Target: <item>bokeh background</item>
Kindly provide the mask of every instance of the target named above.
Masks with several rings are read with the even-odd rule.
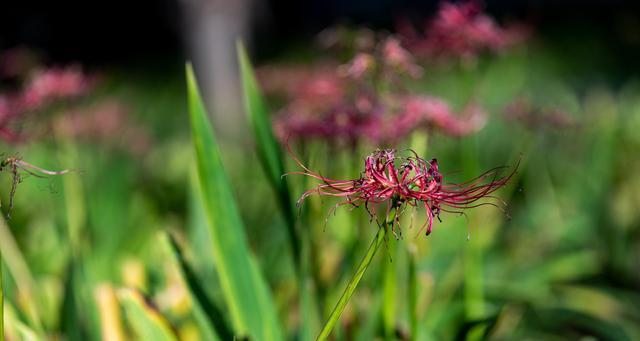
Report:
[[[5,334],[8,339],[85,340],[185,340],[247,338],[252,340],[315,339],[377,230],[364,209],[341,208],[330,214],[337,200],[313,197],[297,208],[295,199],[317,183],[303,176],[287,176],[285,186],[270,166],[282,162],[282,172],[301,171],[284,145],[287,137],[294,154],[320,174],[340,179],[356,179],[363,170],[363,158],[378,148],[414,149],[427,159],[436,157],[447,180],[460,183],[493,167],[520,164],[509,185],[496,194],[509,204],[505,210],[487,206],[471,210],[464,216],[443,213],[428,238],[418,231],[426,218],[421,210],[403,216],[401,238],[388,235],[331,336],[334,340],[562,339],[640,340],[640,7],[632,1],[489,1],[475,5],[495,26],[519,33],[515,42],[466,54],[449,53],[446,43],[423,55],[401,27],[405,22],[429,37],[429,23],[441,16],[443,3],[435,1],[271,1],[165,0],[126,2],[9,2],[0,10],[0,135],[4,159],[15,156],[46,170],[71,169],[68,175],[39,177],[22,169],[14,194],[15,175],[5,166],[0,173],[0,197],[6,222],[0,230],[3,273]],[[401,99],[436,99],[447,106],[409,131],[390,138],[369,138],[383,123],[369,122],[360,101],[363,90],[369,102],[380,105],[384,124],[393,126]],[[246,45],[267,109],[258,117],[247,115],[236,47],[238,38]],[[194,141],[209,128],[189,114],[185,62],[191,61],[216,139],[194,154]],[[421,75],[408,75],[397,65],[388,73],[383,45],[389,37],[396,37]],[[355,108],[358,120],[345,125],[340,116],[327,115],[336,104]],[[353,74],[354,58],[363,50],[377,67],[364,68],[364,78]],[[217,149],[223,166],[207,173],[205,158],[217,160]],[[481,108],[481,119],[465,130],[471,119],[470,105]],[[360,119],[370,124],[362,131]],[[259,129],[269,129],[266,140]]]

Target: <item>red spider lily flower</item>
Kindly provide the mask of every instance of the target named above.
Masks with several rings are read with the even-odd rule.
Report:
[[[16,112],[13,107],[13,103],[12,99],[6,96],[0,95],[0,139],[6,141],[13,142],[18,139],[18,135],[14,132],[8,127],[10,121],[16,117]]]
[[[502,167],[494,168],[467,182],[456,184],[444,182],[436,159],[426,161],[414,154],[408,157],[398,157],[393,149],[375,151],[365,159],[365,169],[360,178],[351,180],[338,180],[330,179],[310,170],[294,157],[295,161],[305,171],[289,173],[309,176],[323,183],[303,193],[297,204],[301,204],[308,196],[317,195],[338,197],[344,199],[333,208],[346,205],[357,207],[364,205],[371,216],[375,218],[375,206],[386,203],[388,212],[392,209],[402,212],[407,206],[416,207],[421,206],[425,209],[427,220],[421,229],[426,227],[426,236],[432,232],[434,219],[439,217],[441,212],[461,213],[465,209],[486,205],[507,205],[491,194],[507,184],[517,169],[517,165],[510,174],[501,177],[499,173]],[[395,234],[395,228],[400,222],[397,214],[392,224],[392,230]],[[490,201],[480,202],[482,198]]]
[[[407,95],[409,96],[390,96],[383,99],[372,96],[358,96],[353,103],[341,103],[324,112],[312,112],[305,107],[294,103],[286,108],[283,114],[279,115],[274,122],[274,129],[279,139],[283,142],[289,138],[300,139],[322,138],[326,140],[353,143],[360,140],[366,140],[376,144],[393,144],[419,129],[431,128],[450,136],[459,137],[475,133],[484,127],[486,120],[486,113],[475,105],[471,104],[466,107],[462,116],[455,113],[446,101],[435,97]]]
[[[526,39],[529,30],[522,24],[501,27],[490,17],[484,13],[478,1],[471,1],[464,3],[442,3],[435,17],[426,24],[425,35],[421,35],[407,20],[400,20],[397,29],[409,49],[416,54],[429,57],[445,57],[449,56],[458,57],[468,61],[473,61],[479,53],[486,51],[498,52],[512,46]]]
[[[384,106],[370,96],[359,96],[352,102],[346,102],[337,104],[325,111],[314,112],[303,106],[293,103],[286,108],[283,114],[279,115],[274,122],[274,129],[279,139],[284,143],[289,138],[313,139],[318,138],[334,142],[345,142],[351,145],[364,138],[375,141],[383,140],[386,136],[384,120]]]
[[[401,136],[421,126],[425,125],[429,127],[436,128],[447,135],[461,137],[477,132],[484,127],[487,117],[486,113],[478,106],[472,103],[468,105],[463,111],[463,115],[458,115],[453,111],[448,103],[441,99],[429,96],[406,96],[402,101],[402,112],[399,116],[395,126],[398,131],[396,135]]]
[[[518,98],[507,104],[503,111],[503,116],[507,121],[518,122],[530,129],[556,129],[561,130],[579,127],[578,122],[568,113],[558,108],[551,106],[541,107],[536,105],[526,98]]]
[[[56,100],[71,98],[80,96],[86,94],[92,87],[94,82],[93,78],[87,76],[77,67],[72,67],[62,68],[52,68],[35,72],[33,76],[23,92],[21,101],[24,111],[36,110]]]
[[[348,64],[342,65],[338,68],[338,73],[340,76],[347,77],[357,80],[362,78],[369,73],[375,68],[376,64],[375,58],[371,54],[367,53],[358,53]]]
[[[51,105],[61,101],[73,99],[87,94],[93,87],[97,81],[96,76],[85,75],[77,65],[72,67],[40,69],[35,71],[24,85],[23,89],[6,94],[0,94],[0,139],[9,142],[18,142],[24,139],[22,132],[14,131],[13,127],[17,121],[23,121],[27,119],[27,115],[47,108]]]
[[[321,63],[313,67],[299,65],[265,65],[257,68],[256,74],[262,90],[269,95],[283,96],[287,99],[293,99],[316,104],[332,101],[343,97],[345,90],[345,82],[335,72],[337,65],[326,63]]]
[[[413,55],[401,46],[401,41],[394,37],[389,37],[384,42],[382,49],[382,58],[386,64],[408,74],[414,78],[420,78],[423,73],[423,68],[416,64]]]

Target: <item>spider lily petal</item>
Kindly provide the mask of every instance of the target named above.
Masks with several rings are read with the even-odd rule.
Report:
[[[427,218],[423,226],[426,230],[426,236],[432,232],[434,218],[439,218],[440,212],[461,212],[460,210],[486,205],[498,206],[505,203],[490,194],[507,184],[517,170],[517,164],[512,172],[505,176],[500,176],[499,172],[503,167],[494,168],[469,181],[457,184],[442,183],[444,178],[440,172],[437,160],[433,159],[428,162],[416,155],[405,157],[396,156],[395,150],[377,150],[365,158],[364,169],[361,178],[349,180],[340,180],[330,179],[312,171],[305,166],[294,156],[295,161],[304,171],[289,174],[302,174],[324,182],[303,193],[298,202],[299,204],[312,195],[336,196],[344,199],[335,206],[352,205],[357,207],[363,204],[368,208],[372,205],[386,203],[388,208],[400,208],[405,205],[416,207],[419,203],[424,206]],[[480,202],[483,198],[489,200]]]

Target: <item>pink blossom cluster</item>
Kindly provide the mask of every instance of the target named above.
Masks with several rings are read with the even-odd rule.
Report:
[[[141,154],[148,150],[151,140],[148,132],[144,127],[133,122],[131,118],[130,112],[126,106],[114,100],[108,100],[92,105],[91,107],[71,110],[56,118],[53,123],[57,132],[66,137],[78,140],[112,146],[123,149],[135,155]]]
[[[398,25],[397,30],[403,42],[413,54],[428,57],[456,57],[472,62],[481,52],[499,52],[524,40],[528,34],[528,29],[522,25],[514,25],[506,27],[501,27],[492,18],[485,14],[477,1],[469,1],[460,3],[442,3],[435,17],[426,23],[424,33],[418,32],[408,20],[401,20]]]
[[[9,126],[15,121],[22,118],[27,113],[44,109],[48,106],[58,101],[75,98],[86,94],[92,89],[95,82],[94,78],[90,77],[83,73],[79,67],[71,66],[73,67],[43,69],[33,72],[21,91],[4,94],[0,94],[0,137],[6,141],[17,141],[18,135]]]
[[[509,175],[501,177],[499,173],[501,168],[494,168],[469,181],[458,184],[444,183],[436,158],[427,162],[415,154],[408,157],[397,157],[394,150],[378,150],[365,158],[364,171],[360,178],[351,180],[338,180],[330,179],[310,170],[294,157],[297,163],[304,171],[291,173],[309,176],[323,182],[314,188],[303,193],[298,202],[299,204],[311,195],[332,196],[344,199],[335,206],[351,205],[357,207],[364,205],[372,216],[376,217],[375,210],[377,205],[387,203],[387,212],[394,208],[402,212],[406,206],[422,206],[426,213],[427,220],[421,229],[426,227],[426,236],[431,233],[434,221],[443,212],[461,213],[465,209],[486,205],[498,206],[501,202],[491,194],[508,183],[518,166]],[[392,226],[394,230],[399,221],[397,217]],[[477,202],[486,198],[490,202]]]
[[[343,76],[348,77],[354,80],[360,80],[367,76],[380,76],[387,79],[392,78],[398,75],[408,75],[414,78],[420,78],[423,73],[422,67],[416,64],[414,56],[408,51],[401,46],[401,42],[395,36],[388,36],[378,44],[370,51],[358,52],[350,62],[340,67],[338,71]]]
[[[277,88],[283,92],[288,103],[274,121],[274,129],[281,140],[314,138],[351,143],[364,140],[377,144],[384,143],[394,144],[417,129],[430,128],[455,137],[468,135],[481,129],[486,124],[486,114],[476,104],[469,104],[459,116],[445,100],[426,95],[412,95],[407,86],[407,80],[421,78],[424,72],[423,66],[417,63],[434,60],[426,57],[459,57],[468,61],[475,59],[478,54],[485,51],[500,51],[519,42],[525,37],[524,30],[514,26],[506,28],[500,26],[482,11],[479,3],[472,1],[458,4],[443,3],[435,18],[429,21],[424,35],[418,33],[412,26],[405,23],[399,29],[398,36],[367,30],[356,31],[355,39],[339,29],[323,33],[325,45],[345,47],[351,42],[353,59],[333,70],[325,64],[319,69],[266,68],[260,69],[259,76],[266,93],[273,94]],[[368,43],[356,44],[358,40]]]
[[[333,107],[330,111],[318,115],[294,113],[285,113],[277,118],[274,125],[277,136],[283,141],[289,138],[303,138],[307,139],[318,138],[342,141],[351,144],[361,140],[366,140],[375,144],[388,143],[393,144],[417,129],[426,128],[432,128],[452,136],[462,136],[476,132],[484,126],[486,119],[486,114],[478,107],[472,104],[465,108],[463,116],[457,115],[443,99],[427,96],[405,95],[386,100],[384,103],[369,97],[362,96],[353,103],[345,103]]]
[[[21,78],[29,74],[29,72],[37,67],[39,62],[39,57],[37,53],[31,49],[20,46],[5,50],[0,53],[0,78],[6,79],[9,78]]]
[[[346,95],[346,80],[336,72],[336,65],[322,63],[314,68],[305,66],[287,65],[266,65],[257,69],[257,77],[264,92],[270,95],[284,98],[291,103],[288,105],[303,116],[314,112],[327,110],[331,107],[337,105]]]
[[[531,101],[526,98],[517,98],[506,105],[503,112],[505,119],[512,122],[518,122],[529,128],[549,128],[564,129],[576,127],[577,123],[573,117],[568,113],[555,107],[536,107]]]
[[[51,68],[36,71],[23,91],[21,98],[21,103],[24,110],[36,110],[57,100],[77,97],[86,94],[92,88],[94,80],[83,73],[79,67],[72,66],[63,68]]]

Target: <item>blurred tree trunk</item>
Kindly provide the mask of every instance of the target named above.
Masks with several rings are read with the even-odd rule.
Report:
[[[210,112],[216,129],[223,139],[239,142],[246,129],[236,57],[235,43],[237,39],[241,39],[250,47],[249,36],[251,25],[252,0],[182,0],[182,5],[184,9],[184,31],[188,54],[194,65],[194,68],[202,90],[202,94]]]

